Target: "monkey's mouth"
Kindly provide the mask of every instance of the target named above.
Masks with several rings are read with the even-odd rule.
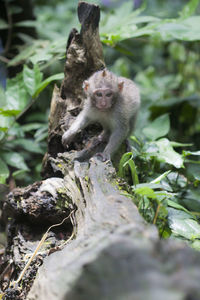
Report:
[[[109,110],[110,107],[106,106],[97,106],[97,109],[100,111],[105,111]]]

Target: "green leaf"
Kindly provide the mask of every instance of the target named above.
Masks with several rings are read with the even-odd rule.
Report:
[[[133,160],[134,159],[129,159],[125,164],[124,166],[128,165],[131,171],[132,181],[134,185],[136,185],[140,182],[139,181],[137,173],[135,164]]]
[[[6,152],[2,153],[2,157],[6,162],[9,165],[18,169],[29,170],[29,169],[26,164],[23,157],[22,157],[19,153],[13,152],[4,153]]]
[[[161,189],[164,187],[160,184],[156,183],[143,183],[139,184],[135,185],[137,186],[132,186],[134,190],[137,188],[141,188],[145,187],[145,188],[147,187],[154,190],[155,189]]]
[[[119,167],[118,176],[123,178],[124,177],[124,173],[123,168],[124,170],[124,165],[130,158],[131,156],[132,158],[132,152],[128,152],[124,154],[123,155],[121,159],[120,158]]]
[[[200,212],[200,188],[196,188],[192,189],[188,189],[183,198],[180,200],[183,205],[187,207],[189,210],[193,211]]]
[[[14,171],[12,174],[13,177],[16,178],[20,175],[22,175],[26,173],[27,171],[28,170],[19,169],[21,170]]]
[[[190,147],[194,145],[190,143],[191,144],[187,143],[182,143],[171,141],[170,142],[171,146],[174,147]]]
[[[148,137],[151,140],[155,140],[161,137],[166,135],[169,131],[170,127],[169,115],[168,114],[164,114],[156,119],[145,128],[144,127],[143,132],[147,138]]]
[[[0,85],[0,107],[2,107],[6,105],[6,96],[5,91]]]
[[[18,116],[16,115],[18,115],[20,111],[19,110],[9,109],[11,110],[3,109],[0,108],[0,115],[2,115],[6,117]]]
[[[183,159],[181,155],[179,154],[173,149],[169,140],[165,138],[164,138],[157,141],[149,143],[150,147],[151,146],[147,152],[149,155],[150,156],[155,156],[158,161],[163,162],[170,164],[171,164],[177,168],[182,168],[183,166]],[[158,147],[153,147],[153,146],[157,146]]]
[[[3,140],[5,136],[5,133],[2,129],[2,132],[0,127],[0,141],[2,141]]]
[[[182,210],[189,214],[191,214],[191,217],[193,217],[193,216],[186,208],[179,204],[174,201],[168,199],[167,202],[168,206],[172,207],[176,209]]]
[[[22,124],[21,129],[25,132],[33,131],[39,129],[44,126],[42,123],[28,123],[30,124],[23,125]]]
[[[194,155],[199,156],[200,155],[200,151],[190,152],[192,151],[186,151],[184,150],[183,152],[184,156]]]
[[[8,64],[8,66],[14,66],[20,63],[21,63],[26,60],[28,61],[33,55],[36,51],[39,47],[39,49],[44,47],[50,42],[41,40],[36,40],[29,46],[24,48],[26,49],[21,50],[19,54],[14,57]]]
[[[196,240],[191,244],[192,248],[194,248],[196,250],[200,251],[200,240]]]
[[[0,115],[0,130],[4,132],[6,132],[10,127],[13,123],[14,121],[14,117],[7,117]]]
[[[17,139],[12,141],[12,145],[19,146],[20,146],[24,149],[31,152],[36,153],[44,154],[44,152],[41,148],[40,145],[35,142],[35,140],[27,139]]]
[[[182,18],[186,18],[191,16],[196,10],[199,4],[199,0],[190,0],[183,8],[181,12],[179,12],[180,17]]]
[[[162,174],[152,181],[149,183],[154,184],[160,183],[160,181],[164,179],[171,171],[170,169],[169,171],[167,171]]]
[[[43,89],[53,81],[58,80],[62,80],[64,77],[64,73],[60,73],[53,75],[49,77],[40,83],[37,88],[34,94],[34,97],[37,97]]]
[[[13,25],[16,27],[34,27],[38,24],[35,24],[38,22],[31,20],[24,20],[26,21],[17,22]]]
[[[200,168],[199,163],[198,165],[195,161],[194,163],[187,164],[187,174],[193,178],[194,181],[194,179],[200,181]]]
[[[35,64],[33,69],[31,69],[27,66],[25,65],[23,69],[23,77],[24,83],[26,87],[28,93],[34,98],[34,94],[35,94],[37,90],[39,85],[41,82],[43,75],[40,71],[38,66],[39,65]]]
[[[0,158],[0,182],[1,184],[5,184],[6,179],[9,177],[9,170],[5,162]]]
[[[8,24],[2,19],[0,17],[0,30],[7,29],[8,28]]]
[[[11,79],[7,80],[6,99],[6,106],[2,108],[5,110],[22,111],[25,107],[27,104],[29,100],[29,98],[25,88],[23,79],[22,74],[23,73],[19,73],[17,76]]]
[[[142,187],[140,187],[135,189],[135,193],[142,196],[147,196],[147,197],[152,199],[156,199],[156,195],[153,189],[150,188],[146,186]]]
[[[188,214],[182,211],[170,208],[169,211],[168,217],[169,223],[170,228],[175,235],[177,236],[181,236],[185,238],[194,241],[192,240],[199,239],[200,237],[200,226],[197,221],[193,220],[190,216],[187,217]]]

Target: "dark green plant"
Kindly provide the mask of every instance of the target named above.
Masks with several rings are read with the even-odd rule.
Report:
[[[144,218],[149,222],[157,225],[159,229],[161,237],[169,237],[172,232],[172,236],[187,240],[195,248],[200,249],[199,239],[200,235],[200,226],[199,222],[200,212],[200,181],[199,172],[191,174],[187,172],[187,166],[190,162],[195,166],[199,167],[199,161],[188,159],[195,156],[200,156],[200,151],[191,152],[183,149],[182,153],[178,153],[174,148],[190,147],[190,144],[183,144],[170,141],[165,137],[168,133],[170,128],[169,115],[162,115],[142,130],[147,140],[139,140],[134,137],[131,138],[133,142],[132,148],[132,152],[124,154],[120,161],[118,173],[120,177],[128,178],[132,189],[127,191],[135,202]]]

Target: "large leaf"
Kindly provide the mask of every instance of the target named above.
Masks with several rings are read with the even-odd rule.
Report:
[[[200,212],[200,188],[188,189],[186,193],[185,193],[183,198],[180,200],[182,204],[190,210],[196,212]]]
[[[7,81],[6,98],[6,105],[4,108],[4,109],[11,110],[15,110],[22,111],[28,103],[29,99],[27,92],[25,88],[24,83],[22,76],[22,73],[19,73],[16,77]]]
[[[177,209],[170,208],[169,210],[168,208],[168,213],[169,225],[173,233],[177,236],[181,236],[185,238],[190,240],[199,239],[200,237],[200,224],[196,221],[191,218],[191,216],[184,212],[180,210],[175,210]]]
[[[43,81],[38,85],[34,96],[37,97],[40,92],[48,85],[53,81],[58,80],[62,80],[64,77],[64,73],[60,73],[53,75],[49,77]]]
[[[31,152],[36,153],[44,154],[44,152],[41,148],[40,145],[33,140],[29,139],[17,139],[12,141],[12,145],[19,146],[24,149]]]
[[[0,183],[3,184],[4,184],[9,175],[9,170],[5,162],[1,159],[0,160]]]
[[[2,157],[6,162],[9,165],[18,169],[28,170],[28,168],[24,160],[24,159],[19,153],[15,152],[4,152],[3,154],[2,152]]]
[[[183,8],[181,12],[179,14],[181,18],[186,18],[191,16],[196,10],[199,4],[199,0],[190,0]]]
[[[14,120],[14,117],[7,117],[0,114],[0,131],[4,131],[3,132],[7,131],[9,127],[13,124]]]
[[[184,209],[186,208],[176,202],[169,199],[167,201],[168,206],[172,207],[176,209],[185,211],[186,213],[190,214],[190,212],[186,209]]]
[[[143,130],[143,132],[145,135],[147,137],[151,140],[155,140],[166,135],[169,131],[170,127],[169,115],[167,114],[163,114],[165,115],[162,115],[149,124],[147,128],[146,126]]]
[[[182,155],[181,155],[174,150],[169,140],[165,138],[164,138],[157,141],[149,143],[149,149],[147,149],[147,152],[149,156],[153,156],[157,158],[158,161],[167,163],[172,165],[176,167],[176,168],[180,168],[183,167],[183,160]]]
[[[42,80],[43,74],[41,73],[37,64],[35,64],[33,69],[31,69],[27,66],[25,65],[23,69],[23,77],[24,83],[26,87],[28,93],[32,96],[34,95],[38,87]]]
[[[187,164],[187,174],[194,179],[200,181],[200,166],[199,162],[198,165],[195,160],[193,163]]]

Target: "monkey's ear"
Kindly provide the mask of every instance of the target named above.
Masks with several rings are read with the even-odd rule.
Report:
[[[124,82],[123,81],[118,83],[118,87],[120,92],[123,90]]]
[[[106,74],[106,71],[105,68],[102,72],[102,77],[104,77],[108,74]]]
[[[83,88],[86,92],[87,91],[89,86],[89,82],[85,80],[83,83]]]

